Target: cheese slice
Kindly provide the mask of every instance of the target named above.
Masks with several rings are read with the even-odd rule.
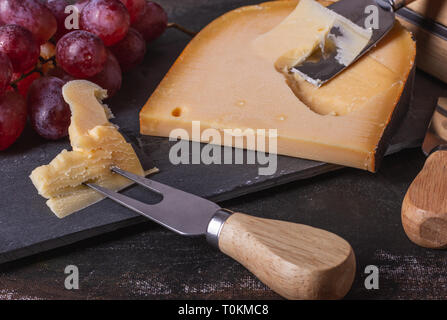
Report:
[[[319,88],[288,72],[287,67],[312,52],[333,21],[315,7],[314,0],[276,1],[240,8],[226,14],[214,21],[199,33],[186,48],[140,112],[140,127],[142,135],[169,136],[171,131],[177,128],[185,129],[192,137],[192,121],[199,121],[202,132],[208,128],[223,129],[278,129],[277,153],[291,156],[323,161],[374,171],[383,155],[392,128],[397,125],[399,110],[397,106],[413,67],[416,50],[411,34],[397,24],[381,43],[340,75]]]
[[[63,94],[64,98],[70,106],[72,114],[69,130],[70,141],[73,149],[72,151],[64,150],[48,164],[37,168],[32,172],[30,177],[40,195],[48,199],[47,204],[56,215],[61,218],[86,207],[105,198],[97,192],[83,185],[86,182],[92,182],[113,190],[119,190],[131,184],[131,181],[110,171],[110,166],[115,165],[123,169],[142,176],[146,175],[132,147],[119,132],[116,126],[109,122],[111,114],[108,108],[101,104],[101,100],[107,97],[106,91],[93,83],[83,80],[68,82],[63,88]]]

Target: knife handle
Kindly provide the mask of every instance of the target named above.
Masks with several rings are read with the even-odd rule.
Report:
[[[447,151],[442,150],[432,153],[427,159],[423,169],[410,186],[405,197],[403,202],[401,215],[403,227],[409,239],[418,245],[424,247],[436,249],[443,249],[447,248]]]
[[[338,299],[344,297],[350,289],[355,276],[356,263],[354,253],[349,243],[335,234],[308,226],[282,221],[257,218],[240,213],[234,213],[226,219],[220,231],[218,239],[218,246],[221,251],[243,265],[269,287],[280,295],[288,299]]]

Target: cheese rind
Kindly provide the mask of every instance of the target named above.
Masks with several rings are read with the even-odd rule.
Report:
[[[199,33],[186,48],[140,112],[140,127],[142,135],[169,136],[172,130],[179,128],[186,130],[192,138],[192,121],[199,121],[202,132],[210,127],[220,130],[233,128],[278,129],[278,142],[277,153],[297,157],[328,162],[374,171],[384,151],[376,152],[379,145],[384,146],[384,133],[392,120],[397,124],[396,110],[414,63],[415,45],[410,33],[397,24],[385,40],[341,74],[319,89],[300,78],[292,78],[278,66],[280,61],[292,51],[298,52],[293,58],[311,51],[315,44],[315,35],[305,31],[293,33],[293,46],[278,48],[267,41],[259,41],[282,23],[297,6],[297,1],[274,1],[255,6],[244,7],[228,13],[214,21]],[[314,20],[318,27],[311,30],[318,30],[322,21]],[[282,39],[274,41],[289,43]],[[284,32],[286,39],[290,33]]]
[[[83,185],[86,182],[93,182],[110,189],[117,191],[131,184],[129,180],[110,171],[110,167],[114,165],[133,173],[143,176],[144,172],[132,146],[128,143],[113,124],[109,122],[110,110],[99,102],[106,97],[106,92],[98,86],[90,82],[82,80],[68,82],[63,88],[63,94],[64,98],[70,106],[72,113],[71,123],[69,129],[70,140],[73,148],[72,152],[65,149],[48,164],[37,168],[31,173],[30,177],[40,195],[48,199],[47,204],[56,215],[61,218],[86,207],[104,198],[101,194]]]

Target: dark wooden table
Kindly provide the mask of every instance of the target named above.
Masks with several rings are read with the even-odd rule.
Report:
[[[412,149],[386,158],[379,173],[373,174],[353,169],[345,169],[308,180],[289,184],[224,203],[225,207],[263,217],[282,219],[323,228],[339,234],[350,242],[356,254],[357,262],[357,277],[347,299],[447,299],[447,252],[430,250],[417,247],[406,238],[400,223],[401,202],[409,185],[423,165],[425,159],[419,149]],[[0,281],[0,299],[173,299],[279,299],[277,295],[268,289],[240,265],[207,245],[202,239],[183,238],[167,231],[151,222],[115,232],[43,254],[1,266]],[[64,286],[64,270],[67,265],[76,265],[80,272],[80,290],[67,291]],[[367,265],[376,265],[379,269],[379,290],[366,290],[364,284],[365,277],[364,270]]]

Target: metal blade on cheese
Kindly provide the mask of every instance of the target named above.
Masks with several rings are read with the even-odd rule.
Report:
[[[290,52],[300,53],[312,48],[315,44],[316,33],[326,25],[317,19],[314,25],[293,32],[294,46],[280,49],[264,41],[261,51],[259,41],[291,14],[297,5],[297,1],[272,1],[260,5],[244,7],[228,13],[214,21],[199,33],[186,48],[140,112],[140,126],[142,135],[169,136],[171,131],[178,128],[185,129],[192,137],[192,121],[199,121],[202,132],[210,127],[220,130],[237,128],[278,129],[277,153],[285,155],[339,164],[374,171],[384,154],[390,134],[397,125],[406,106],[399,102],[413,67],[415,56],[415,44],[410,33],[397,24],[380,44],[340,75],[322,87],[318,88],[278,67],[279,61],[285,57],[295,58]],[[277,37],[288,37],[290,33],[284,32]],[[223,141],[212,141],[221,145]]]
[[[295,72],[314,85],[320,86],[329,81],[342,72],[348,67],[372,48],[392,29],[395,22],[395,16],[394,11],[386,1],[370,0],[341,0],[331,4],[326,10],[319,5],[319,11],[325,11],[327,16],[332,16],[333,22],[332,26],[321,43],[317,46],[313,52],[296,65],[291,67],[290,71]],[[299,8],[304,5],[304,2],[312,2],[312,5],[318,7],[317,2],[307,1],[301,1],[296,11],[306,11]],[[365,29],[365,24],[375,23],[374,29],[370,28]]]
[[[144,175],[143,169],[131,145],[127,143],[116,127],[108,120],[111,114],[108,108],[99,102],[107,96],[105,90],[90,82],[82,80],[68,82],[63,88],[63,94],[64,98],[70,106],[72,113],[71,124],[69,128],[69,133],[73,151],[64,150],[48,164],[37,168],[32,172],[30,177],[40,195],[48,199],[47,204],[56,215],[61,218],[86,207],[104,198],[98,193],[83,185],[84,182],[93,182],[113,190],[119,190],[132,184],[130,180],[110,172],[110,168],[113,164],[138,175]]]
[[[352,63],[369,42],[372,35],[372,30],[362,28],[344,17],[312,0],[301,0],[292,13],[273,29],[255,40],[254,45],[258,53],[277,62],[277,68],[290,70],[297,73],[312,84],[320,86],[322,82],[318,77],[310,78],[303,70],[312,71],[308,74],[319,75],[313,68],[318,67],[324,74],[324,67],[327,62],[329,70],[335,67],[331,65],[337,64],[344,67]],[[307,30],[304,35],[303,30]]]

